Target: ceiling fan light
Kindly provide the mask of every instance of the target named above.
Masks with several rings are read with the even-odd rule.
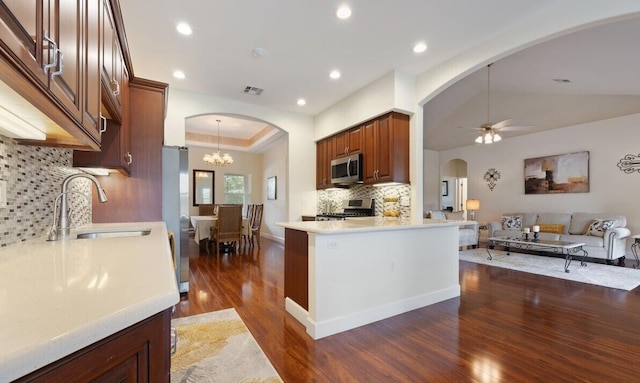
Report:
[[[479,135],[475,140],[476,143],[482,143],[483,141],[483,136],[481,135]]]
[[[489,144],[493,142],[493,140],[491,134],[492,133],[486,133],[484,136],[484,142],[485,144]]]
[[[495,134],[494,132],[493,138],[493,142],[497,142],[502,140],[501,136],[496,132]]]

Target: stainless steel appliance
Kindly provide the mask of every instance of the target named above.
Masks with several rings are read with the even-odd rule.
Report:
[[[176,276],[180,293],[183,294],[189,292],[189,258],[188,249],[189,209],[189,185],[188,162],[188,149],[184,147],[177,147],[163,146],[162,159],[163,184],[162,189],[162,216],[168,230],[174,233]]]
[[[337,220],[343,220],[350,217],[360,217],[375,216],[375,200],[371,198],[362,198],[360,199],[356,199],[344,200],[342,204],[343,209],[343,213],[329,213],[321,214],[316,216],[316,221]]]
[[[360,153],[339,158],[331,161],[331,183],[338,185],[345,185],[357,183],[362,183],[362,154]]]

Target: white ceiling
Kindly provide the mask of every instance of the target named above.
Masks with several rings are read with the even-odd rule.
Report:
[[[608,24],[573,33],[526,49],[498,61],[491,66],[490,121],[495,123],[511,117],[513,125],[534,125],[531,130],[519,132],[502,132],[503,138],[580,124],[640,112],[640,19],[632,19]],[[424,108],[424,145],[426,149],[441,150],[464,146],[473,145],[478,132],[460,127],[476,128],[487,121],[487,68],[485,67],[459,81],[428,102]],[[553,79],[567,79],[571,83],[558,83]]]
[[[450,0],[446,1],[386,0],[351,0],[353,15],[349,20],[338,20],[334,14],[342,1],[310,1],[288,0],[252,1],[242,0],[230,1],[120,0],[135,76],[167,82],[170,87],[292,112],[315,115],[352,93],[393,70],[414,74],[422,73],[535,15],[544,14],[564,0],[515,1],[511,0]],[[551,78],[568,78],[574,82],[561,85],[576,94],[615,94],[638,95],[640,78],[632,69],[640,67],[637,42],[640,28],[634,24],[610,34],[585,36],[578,42],[544,44],[547,48],[533,48],[496,63],[492,70],[492,102],[496,121],[503,119],[498,103],[503,92],[529,93],[538,92],[566,93]],[[451,87],[428,104],[440,106],[425,116],[425,147],[436,150],[467,143],[467,138],[461,133],[474,137],[473,131],[451,128],[459,125],[474,126],[486,121],[486,101],[482,101],[487,79],[480,73],[480,77],[470,76],[467,85]],[[546,125],[526,115],[518,116],[512,107],[506,115],[542,130]],[[189,37],[179,35],[174,28],[181,21],[189,22],[195,32]],[[247,95],[241,91],[248,85],[265,88],[261,96]],[[417,41],[425,41],[429,47],[423,54],[414,54],[411,49]],[[177,69],[184,71],[187,77],[183,80],[173,79],[172,72]],[[339,69],[343,76],[337,80],[329,79],[329,71]],[[252,54],[253,48],[264,48],[265,55],[256,59]],[[308,103],[300,108],[295,101],[302,96]],[[483,104],[482,113],[470,109]],[[464,119],[457,119],[456,114],[466,115]]]

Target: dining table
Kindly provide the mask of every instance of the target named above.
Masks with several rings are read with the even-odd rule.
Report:
[[[215,228],[218,218],[214,215],[208,215],[204,216],[190,216],[191,225],[194,227],[194,241],[208,250],[207,242],[211,236],[211,228]],[[247,217],[242,217],[242,235],[249,238],[250,234],[250,219]]]

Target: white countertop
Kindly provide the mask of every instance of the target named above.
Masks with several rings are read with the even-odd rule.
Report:
[[[179,294],[165,224],[161,221],[86,225],[71,232],[116,228],[150,228],[151,232],[148,236],[118,238],[70,239],[48,242],[43,238],[0,249],[0,383],[14,380],[170,307],[179,302]]]
[[[457,226],[475,223],[471,221],[444,220],[428,219],[422,219],[416,220],[382,217],[360,217],[356,218],[348,218],[344,220],[328,221],[307,221],[285,222],[275,224],[286,228],[318,234],[332,234],[375,231],[382,230],[403,230],[432,227],[453,226]]]

